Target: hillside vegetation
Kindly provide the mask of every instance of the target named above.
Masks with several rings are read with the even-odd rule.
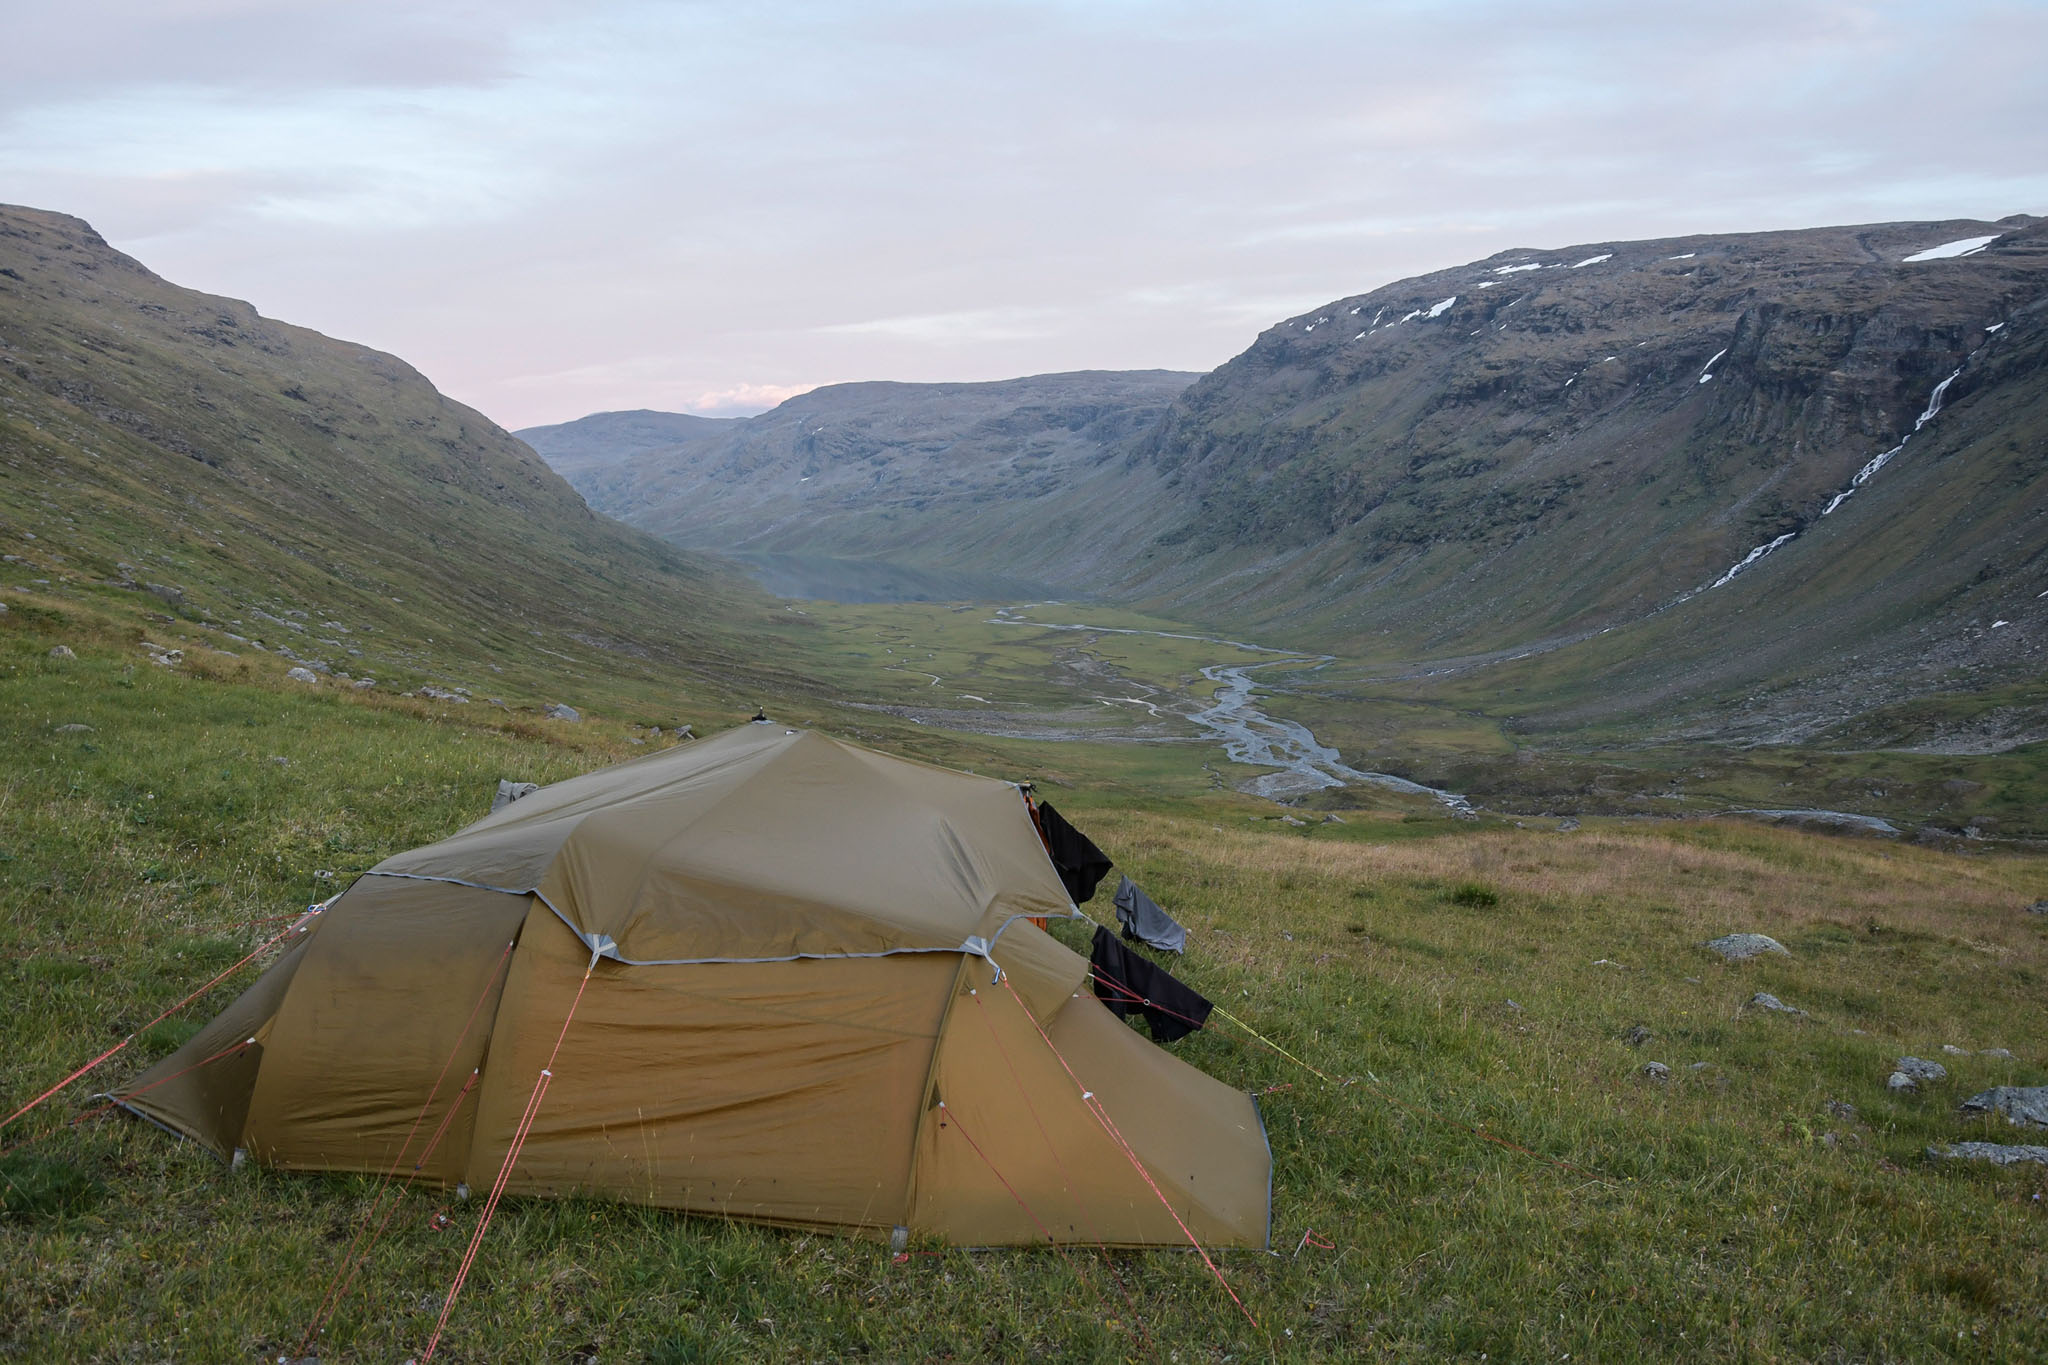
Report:
[[[766,682],[753,633],[775,608],[735,574],[598,516],[525,446],[474,412],[446,399],[402,360],[261,317],[249,305],[176,287],[111,248],[86,224],[59,214],[0,207],[0,598],[20,613],[44,598],[94,602],[137,619],[164,644],[305,664],[327,684],[373,678],[380,692],[412,691],[422,683],[522,707],[571,702],[596,677],[632,677],[651,715],[669,718],[681,685],[730,700]]]
[[[1023,777],[1058,764],[1061,805],[1192,929],[1176,971],[1328,1081],[1223,1023],[1176,1046],[1192,1063],[1259,1094],[1275,1157],[1273,1249],[1219,1261],[1257,1326],[1186,1253],[979,1252],[923,1245],[898,1262],[882,1246],[584,1201],[510,1201],[495,1220],[440,1359],[1337,1359],[1379,1355],[1508,1359],[2026,1359],[2048,1347],[2041,1223],[2048,1167],[1999,1170],[1927,1160],[1930,1144],[2026,1136],[1956,1117],[1957,1100],[1989,1085],[2048,1081],[2048,1030],[2030,1001],[2048,978],[2047,868],[2038,857],[1946,854],[1741,826],[1593,823],[1576,833],[1379,812],[1297,829],[1235,792],[1151,800],[1125,789],[1112,746],[959,747],[928,734],[929,755]],[[62,610],[0,618],[0,1092],[10,1110],[264,942],[302,905],[387,854],[440,836],[484,812],[496,777],[552,780],[637,751],[618,725],[535,727],[491,710],[381,702],[149,666]],[[100,1112],[87,1096],[178,1046],[256,969],[253,965],[0,1137],[0,1348],[24,1359],[402,1359],[421,1350],[478,1210],[440,1190],[412,1188],[320,1337],[305,1336],[375,1198],[373,1180],[230,1170],[153,1128]],[[1773,933],[1792,955],[1725,965],[1700,944],[1733,929]],[[1888,1091],[1884,1077],[1905,1053],[1945,1061],[1950,1079],[1913,1095]],[[1801,1018],[1743,1006],[1760,990],[1808,1012]]]

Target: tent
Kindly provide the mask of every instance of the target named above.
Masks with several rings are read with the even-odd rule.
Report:
[[[1266,1245],[1272,1160],[1254,1100],[1169,1055],[1111,1015],[1085,987],[1089,963],[1029,920],[1077,915],[1014,785],[879,754],[814,732],[755,724],[537,790],[444,840],[385,860],[315,916],[281,959],[185,1046],[114,1095],[125,1107],[209,1148],[281,1169],[371,1172],[419,1169],[419,1180],[484,1188],[498,1178],[524,1120],[531,1123],[505,1180],[508,1194],[605,1197],[752,1220],[878,1236],[930,1234],[955,1244]]]

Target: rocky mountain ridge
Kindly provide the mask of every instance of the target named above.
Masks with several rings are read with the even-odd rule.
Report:
[[[756,465],[722,454],[740,442],[640,453],[585,489],[599,508],[707,550],[829,544],[833,553],[964,574],[988,571],[1363,659],[1357,677],[1402,682],[1544,672],[1500,688],[1547,698],[1539,725],[1575,726],[1626,715],[1670,732],[1807,737],[1932,691],[1996,687],[2040,673],[2044,633],[2032,604],[2048,574],[2048,222],[2024,216],[1520,249],[1339,300],[1266,329],[1243,354],[1185,388],[1156,417],[1132,405],[1116,440],[1075,446],[1045,477],[999,464],[965,496],[912,472],[943,468],[947,447],[842,458],[826,447]],[[749,421],[805,431],[798,406]],[[833,497],[799,500],[791,485],[835,479]],[[872,387],[876,404],[912,393]]]

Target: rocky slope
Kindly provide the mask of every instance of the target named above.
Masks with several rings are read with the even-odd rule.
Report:
[[[960,574],[997,572],[1369,660],[1359,677],[1470,677],[1536,658],[1499,692],[1529,697],[1530,725],[1581,726],[1619,715],[1685,733],[1815,734],[1863,712],[1941,690],[1981,691],[2039,674],[2044,661],[2036,593],[2048,590],[2048,222],[2022,216],[1517,250],[1331,303],[1266,330],[1245,353],[1176,394],[1158,416],[1131,402],[1097,425],[1039,421],[1035,432],[931,420],[942,406],[924,386],[853,385],[800,399],[713,440],[641,452],[580,480],[598,507],[687,544],[718,550],[802,547]],[[994,395],[1079,376],[978,387]],[[1055,426],[1073,435],[1035,454]]]

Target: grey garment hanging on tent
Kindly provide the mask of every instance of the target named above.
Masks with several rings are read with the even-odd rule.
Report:
[[[1179,953],[1185,950],[1186,930],[1160,907],[1128,876],[1122,876],[1113,901],[1125,934],[1159,950]]]

